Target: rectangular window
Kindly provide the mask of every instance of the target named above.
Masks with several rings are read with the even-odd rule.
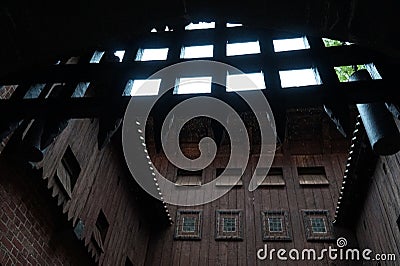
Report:
[[[291,241],[291,233],[289,221],[289,216],[288,211],[282,210],[270,210],[261,212],[262,217],[263,237],[263,241]]]
[[[243,183],[241,178],[242,176],[242,169],[240,168],[226,168],[228,169],[222,168],[216,168],[216,178],[218,178],[217,183],[216,181],[216,186],[241,186]],[[225,170],[225,172],[223,177],[219,177],[224,172]]]
[[[191,171],[180,169],[178,169],[177,174],[175,185],[180,186],[200,186],[202,183],[202,170],[196,171]]]
[[[259,185],[264,186],[285,186],[285,181],[283,177],[283,169],[280,167],[272,167],[268,170],[269,169],[260,168],[262,169],[256,169],[256,176],[260,176],[264,175],[265,177],[261,184]],[[267,173],[266,177],[265,173]]]
[[[321,84],[321,81],[318,73],[316,69],[315,69],[309,68],[311,69],[305,69],[289,70],[279,71],[280,78],[281,82],[281,88],[298,87],[312,85],[316,85]]]
[[[261,53],[259,42],[258,40],[256,41],[249,42],[231,43],[227,43],[226,50],[226,55],[229,56],[245,55],[252,54],[257,54]]]
[[[307,240],[309,241],[334,240],[332,225],[330,221],[329,212],[328,210],[302,210],[303,218]]]
[[[178,209],[176,215],[175,230],[174,239],[179,240],[200,240],[201,238],[202,211],[197,209]]]
[[[146,49],[148,48],[144,49],[139,49],[135,60],[138,61],[149,61],[162,60],[166,60],[168,55],[169,48],[152,48]]]
[[[198,46],[188,46],[182,47],[181,52],[180,58],[184,59],[203,58],[209,58],[213,57],[213,45],[202,45]]]
[[[227,92],[238,91],[257,90],[264,89],[266,88],[264,78],[264,76],[262,72],[258,73],[240,74],[230,74],[228,73],[226,81],[226,90]]]
[[[174,91],[174,94],[188,94],[207,93],[211,93],[212,77],[189,77],[187,78],[181,78],[177,79]]]
[[[61,161],[56,170],[55,179],[58,185],[61,189],[66,199],[71,199],[72,193],[73,190],[78,178],[81,171],[80,165],[75,156],[70,146],[67,146]]]
[[[307,49],[311,48],[310,47],[306,37],[299,37],[301,38],[297,38],[283,39],[273,40],[274,51],[276,52],[289,51]]]
[[[322,166],[316,166],[314,167],[297,167],[297,171],[300,185],[329,185],[329,182],[326,176],[325,168]]]
[[[241,210],[216,210],[216,240],[243,240],[242,212]]]

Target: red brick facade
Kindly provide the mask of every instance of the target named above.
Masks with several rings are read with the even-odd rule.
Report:
[[[71,252],[78,254],[82,253],[79,249],[83,250],[83,244],[79,248],[79,244],[74,248],[66,247],[61,231],[60,222],[57,218],[57,212],[54,207],[54,203],[39,178],[32,176],[32,171],[26,172],[23,170],[18,173],[9,171],[9,162],[5,162],[2,158],[0,173],[0,207],[0,265],[61,265],[78,264],[77,256],[71,256]],[[88,262],[88,258],[81,257],[79,260]]]

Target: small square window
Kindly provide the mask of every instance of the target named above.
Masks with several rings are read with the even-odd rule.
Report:
[[[188,46],[182,47],[181,52],[180,58],[185,59],[202,58],[213,57],[213,45],[201,45],[199,46]]]
[[[236,232],[236,221],[237,221],[235,217],[224,217],[223,220],[223,232]]]
[[[129,80],[126,86],[125,90],[124,95],[137,96],[145,96],[158,95],[159,90],[162,79],[138,79],[133,81]]]
[[[227,92],[238,91],[257,90],[264,89],[266,88],[264,78],[264,76],[262,72],[258,73],[242,74],[235,74],[229,75],[229,73],[228,72],[226,83],[226,90]]]
[[[290,233],[289,218],[288,212],[283,210],[270,210],[261,212],[262,216],[263,236],[263,241],[290,241],[291,239]]]
[[[243,240],[242,232],[243,228],[242,223],[242,210],[216,210],[216,240]]]
[[[321,84],[320,78],[318,73],[316,69],[299,69],[297,70],[291,70],[279,71],[280,78],[281,80],[281,84],[282,88],[294,87],[298,87],[312,85],[316,85]]]
[[[330,222],[329,212],[326,210],[302,210],[307,240],[312,241],[321,241],[332,240],[334,239],[333,234],[332,226]]]
[[[168,55],[169,48],[153,48],[149,49],[139,49],[139,50],[136,57],[136,61],[147,61],[162,60],[166,60]]]
[[[185,240],[200,240],[201,238],[202,211],[195,209],[190,210],[188,209],[179,209],[177,211],[175,232],[174,239]]]
[[[211,93],[212,77],[191,77],[187,78],[181,78],[177,79],[176,86],[175,84],[174,94],[188,94],[207,93]]]
[[[198,23],[191,23],[185,27],[185,30],[191,30],[204,29],[208,29],[215,28],[215,22],[200,22]]]
[[[308,49],[310,48],[306,37],[302,37],[300,38],[295,38],[285,39],[273,40],[274,51],[277,52],[288,51],[297,50]]]
[[[250,42],[232,43],[227,43],[226,51],[226,55],[229,56],[245,55],[252,54],[258,54],[261,52],[260,49],[259,41],[254,41]]]

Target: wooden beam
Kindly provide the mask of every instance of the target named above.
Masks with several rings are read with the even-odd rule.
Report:
[[[276,89],[274,94],[270,95],[266,89],[265,94],[270,104],[276,103],[278,98],[280,103],[284,103],[286,108],[296,108],[320,106],[326,103],[334,104],[339,103],[355,104],[382,101],[388,101],[399,102],[399,96],[394,86],[387,81],[383,80],[371,80],[369,81],[361,81],[341,83],[334,88],[324,85],[315,85],[296,88]],[[118,116],[122,116],[132,96],[121,96],[113,99],[112,108],[110,108],[110,100],[104,97],[91,97],[75,98],[53,99],[49,98],[43,99],[0,100],[0,113],[7,113],[10,118],[17,119],[34,118],[50,113],[61,118],[83,118],[98,117],[104,108],[108,108],[109,111]],[[218,98],[233,106],[239,112],[248,110],[248,106],[234,93],[227,93],[222,95],[218,95]],[[197,95],[174,95],[170,94],[165,100],[169,105],[174,106],[179,102]],[[135,97],[135,101],[148,101],[152,96],[145,96],[143,97]],[[331,92],[335,92],[338,97],[330,98]],[[213,94],[205,94],[203,95],[213,96]]]
[[[0,84],[43,83],[72,82],[83,82],[92,81],[104,78],[114,78],[119,77],[123,79],[136,78],[146,78],[161,69],[175,63],[186,61],[178,58],[172,58],[165,61],[145,61],[147,62],[134,61],[119,63],[119,62],[100,64],[89,64],[91,63],[79,64],[53,65],[48,67],[33,69],[29,68],[0,77]],[[276,65],[280,70],[312,67],[317,60],[321,61],[329,67],[357,64],[369,63],[380,59],[379,55],[367,50],[354,45],[349,46],[328,47],[317,52],[311,49],[275,53],[271,52],[253,55],[247,55],[235,57],[220,56],[219,61],[231,65],[240,69],[245,72],[257,69],[261,62],[268,62],[274,61]]]

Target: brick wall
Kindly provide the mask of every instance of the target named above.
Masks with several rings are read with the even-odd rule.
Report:
[[[75,247],[68,245],[65,236],[65,231],[61,225],[54,205],[51,197],[46,190],[40,178],[36,178],[33,170],[19,169],[17,172],[10,162],[6,162],[0,158],[0,265],[86,265],[90,264],[89,259],[85,252],[84,246],[79,244],[77,238],[74,243]],[[74,234],[70,231],[69,235]]]
[[[17,86],[13,85],[9,85],[11,86],[4,86],[0,87],[0,99],[8,99],[10,98],[12,94],[15,90]],[[2,152],[8,141],[12,133],[4,139],[2,140],[0,140],[0,153]]]

